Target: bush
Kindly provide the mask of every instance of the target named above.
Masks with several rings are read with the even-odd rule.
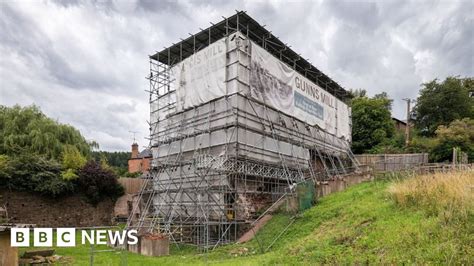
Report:
[[[8,157],[4,155],[0,158],[0,186],[5,187],[11,190],[37,192],[43,195],[53,197],[57,197],[74,191],[74,185],[71,183],[63,179],[61,175],[61,166],[56,161],[50,160],[38,155],[25,153],[27,154],[20,154],[15,157]]]
[[[439,162],[444,161],[448,161],[452,159],[452,154],[453,148],[460,148],[462,151],[467,153],[470,159],[474,158],[474,120],[467,118],[460,120],[456,120],[450,123],[449,127],[443,126],[439,126],[436,132],[436,136],[437,144],[433,147],[431,156],[433,160]]]
[[[109,169],[104,169],[101,164],[91,160],[85,164],[83,168],[78,171],[78,177],[79,177],[76,181],[80,190],[84,193],[87,198],[87,201],[95,205],[99,202],[108,197],[109,198],[115,199],[124,194],[124,189],[117,180],[117,177],[113,171]]]

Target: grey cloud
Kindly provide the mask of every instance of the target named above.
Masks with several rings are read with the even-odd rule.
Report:
[[[136,104],[124,103],[114,103],[107,106],[107,110],[113,112],[124,113],[128,113],[132,112],[136,110],[135,105]]]
[[[3,34],[0,40],[3,45],[7,45],[15,49],[18,53],[32,61],[38,58],[42,61],[44,67],[55,81],[69,87],[79,89],[88,87],[101,88],[113,86],[113,79],[108,79],[102,76],[98,76],[94,71],[77,72],[72,69],[70,65],[79,63],[72,54],[69,59],[66,54],[66,56],[58,54],[54,47],[58,45],[52,40],[48,39],[48,36],[37,27],[34,24],[29,18],[6,4],[2,6],[2,18],[0,18],[0,30]],[[82,36],[83,39],[89,36]]]
[[[145,78],[148,71],[148,55],[187,36],[209,26],[209,21],[216,22],[223,16],[234,15],[235,9],[244,10],[304,57],[309,59],[313,64],[346,88],[366,88],[370,95],[386,90],[394,100],[394,115],[402,118],[405,111],[402,97],[416,98],[421,83],[436,78],[443,78],[449,75],[474,76],[473,49],[474,45],[473,2],[416,1],[412,2],[388,1],[355,2],[351,1],[297,1],[293,2],[263,1],[150,1],[146,0],[128,1],[71,1],[0,3],[0,57],[0,104],[12,105],[16,103],[24,105],[35,103],[48,115],[62,122],[72,124],[81,130],[87,138],[97,140],[105,150],[128,150],[132,138],[128,130],[139,131],[140,145],[146,145],[148,110],[148,84]]]
[[[326,1],[325,3],[327,10],[341,20],[347,21],[349,23],[355,26],[359,29],[363,29],[368,31],[372,31],[376,29],[384,19],[381,15],[380,9],[376,2],[365,2],[343,1]]]
[[[136,4],[137,9],[141,9],[145,11],[152,12],[162,13],[165,12],[174,12],[178,13],[181,12],[179,3],[177,1],[167,0],[160,1],[144,0],[138,0]]]
[[[70,7],[76,6],[80,4],[81,1],[79,0],[54,0],[53,2],[56,4],[60,5],[67,8]]]

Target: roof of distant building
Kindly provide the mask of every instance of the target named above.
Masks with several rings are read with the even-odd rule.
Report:
[[[394,117],[392,117],[392,120],[397,121],[395,122],[401,123],[406,125],[406,121],[405,120],[401,120]]]
[[[136,158],[130,158],[129,160],[137,159],[150,158],[152,157],[152,153],[150,149],[147,148],[145,149],[138,154]]]

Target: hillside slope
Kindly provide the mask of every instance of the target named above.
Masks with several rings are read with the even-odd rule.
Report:
[[[194,247],[177,250],[173,247],[171,256],[156,258],[145,257],[129,253],[127,259],[129,265],[147,265],[152,263],[169,265],[184,264],[225,264],[229,265],[296,264],[349,264],[360,263],[383,264],[402,263],[463,264],[472,265],[474,256],[473,220],[472,214],[467,221],[459,221],[446,224],[437,216],[428,214],[423,209],[398,207],[387,191],[391,181],[374,181],[353,186],[344,191],[324,197],[317,205],[296,218],[288,229],[267,252],[262,254],[260,251],[267,248],[274,239],[292,220],[288,215],[278,214],[257,234],[257,238],[247,243],[224,246],[206,254],[196,254]],[[88,249],[84,246],[83,253],[76,249],[58,249],[57,254],[72,256],[76,264],[88,264]],[[105,253],[96,256],[95,263],[99,265],[119,264],[120,256]]]

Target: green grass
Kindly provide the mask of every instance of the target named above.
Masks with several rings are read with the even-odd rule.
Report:
[[[437,216],[430,216],[422,209],[398,207],[387,192],[387,188],[392,181],[375,181],[354,186],[343,192],[333,194],[321,199],[317,205],[296,218],[294,222],[268,252],[262,254],[260,250],[265,249],[290,221],[290,216],[278,214],[257,234],[257,238],[243,245],[236,244],[224,246],[206,254],[198,254],[194,248],[182,247],[179,251],[174,245],[171,250],[172,256],[153,258],[127,253],[126,258],[129,265],[146,265],[150,264],[169,265],[192,265],[215,264],[238,265],[262,265],[323,264],[414,264],[463,264],[472,265],[474,261],[474,232],[472,215],[468,220],[461,223],[446,224],[441,222]],[[88,265],[90,248],[86,246],[79,246],[75,248],[57,248],[57,254],[72,257],[74,265]],[[120,265],[121,254],[114,252],[95,254],[95,265]]]

